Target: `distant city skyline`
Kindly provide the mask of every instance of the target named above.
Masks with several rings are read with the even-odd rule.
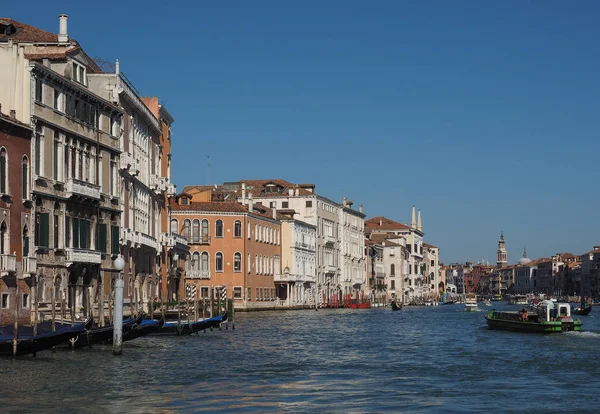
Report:
[[[599,142],[598,118],[600,85],[597,81],[600,3],[591,1],[568,3],[558,1],[487,3],[468,1],[418,3],[383,1],[372,4],[354,1],[288,3],[269,1],[188,4],[183,8],[161,2],[145,2],[142,10],[134,3],[106,1],[102,7],[87,2],[62,5],[38,1],[5,5],[2,15],[57,33],[59,13],[69,14],[69,35],[80,42],[88,54],[114,63],[115,58],[143,96],[158,96],[173,116],[173,180],[181,191],[185,185],[277,177],[296,183],[314,182],[318,193],[338,202],[347,196],[370,217],[381,215],[402,223],[410,223],[412,204],[421,209],[426,242],[440,247],[442,263],[488,260],[494,264],[498,237],[503,230],[510,264],[516,263],[526,247],[530,258],[547,257],[559,252],[585,253],[600,242],[600,194],[597,189]]]

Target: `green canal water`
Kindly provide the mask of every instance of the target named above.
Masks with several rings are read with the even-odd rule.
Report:
[[[259,412],[319,413],[332,412],[430,412],[434,413],[529,412],[598,412],[600,405],[598,356],[600,348],[600,309],[594,309],[589,317],[582,317],[584,332],[549,335],[527,334],[487,330],[483,312],[464,312],[463,304],[436,307],[407,307],[396,313],[389,308],[362,310],[313,310],[236,314],[236,328],[183,337],[145,337],[124,344],[123,356],[113,358],[110,347],[98,346],[91,349],[47,351],[32,356],[0,360],[0,412],[87,413]],[[509,305],[494,303],[495,308],[511,309]]]

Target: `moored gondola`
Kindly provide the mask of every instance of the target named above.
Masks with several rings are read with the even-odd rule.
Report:
[[[572,313],[576,315],[580,315],[584,316],[589,315],[592,309],[592,305],[583,305],[585,306],[578,307],[573,309]]]
[[[399,304],[395,301],[391,301],[391,307],[393,311],[397,311],[402,309],[402,304]]]

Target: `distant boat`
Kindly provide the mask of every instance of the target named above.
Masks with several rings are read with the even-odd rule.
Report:
[[[202,330],[221,326],[219,324],[226,322],[228,317],[228,312],[226,312],[222,315],[210,318],[187,322],[188,321],[164,321],[163,326],[159,329],[151,333],[154,335],[186,335],[201,331]]]
[[[477,295],[473,293],[469,293],[465,295],[465,311],[472,312],[477,311],[479,310],[477,304]]]
[[[529,303],[529,301],[526,295],[514,295],[510,297],[509,302],[510,304],[515,305],[528,305]]]
[[[501,301],[503,300],[502,295],[498,294],[494,294],[491,300],[494,301]]]
[[[491,301],[489,298],[487,298],[483,300],[483,305],[486,306],[492,306]]]
[[[402,309],[402,304],[397,304],[396,301],[391,301],[391,307],[393,311],[397,311]]]
[[[576,315],[580,315],[582,316],[589,315],[592,309],[592,305],[583,305],[585,306],[578,307],[573,309],[573,313]]]

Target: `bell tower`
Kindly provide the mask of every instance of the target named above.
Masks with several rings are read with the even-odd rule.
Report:
[[[501,234],[500,238],[498,242],[497,259],[497,268],[506,268],[507,266],[507,250],[506,250],[504,237],[502,231]]]

